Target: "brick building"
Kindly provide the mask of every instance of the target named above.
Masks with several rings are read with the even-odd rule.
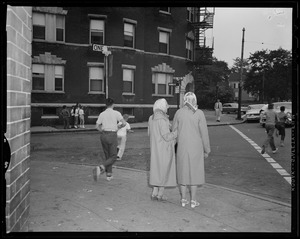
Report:
[[[199,29],[207,26],[193,26],[194,22],[207,22],[201,8],[173,7],[105,7],[98,8],[92,7],[33,7],[32,80],[31,125],[60,124],[59,113],[64,104],[69,108],[77,102],[84,106],[85,112],[85,122],[94,124],[99,114],[104,108],[105,97],[112,97],[115,101],[117,110],[130,115],[132,121],[146,121],[151,114],[154,101],[160,98],[166,98],[170,106],[169,114],[172,119],[177,107],[177,90],[173,84],[175,77],[184,77],[181,85],[180,94],[181,100],[185,90],[194,90],[193,63],[197,57],[195,53],[199,47],[200,36]]]
[[[10,165],[5,175],[6,181],[6,228],[7,232],[28,231],[28,225],[27,220],[29,215],[30,181],[29,171],[30,151],[30,114],[31,92],[31,51],[32,29],[32,7],[16,7],[8,6],[6,14],[7,53],[7,58],[6,62],[7,68],[7,93],[2,92],[7,96],[6,117],[7,115],[6,126],[6,133],[5,135],[9,142],[11,151]]]

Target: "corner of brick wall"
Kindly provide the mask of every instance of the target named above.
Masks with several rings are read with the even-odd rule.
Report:
[[[31,92],[31,70],[32,16],[32,7],[17,7],[7,5],[7,19],[6,23],[7,39],[7,127],[6,138],[8,139],[11,149],[11,162],[9,168],[6,173],[6,181],[7,185],[6,190],[6,218],[7,232],[13,232],[28,231],[28,226],[30,190],[30,178],[29,174],[30,166],[30,114]]]

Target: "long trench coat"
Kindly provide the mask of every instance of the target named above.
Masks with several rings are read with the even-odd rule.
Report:
[[[171,187],[177,185],[176,178],[175,152],[174,149],[175,139],[178,133],[174,132],[170,132],[170,123],[168,118],[164,113],[159,111],[150,116],[148,122],[148,134],[150,137],[150,154],[151,152],[150,161],[150,177],[149,184],[153,186],[158,186]]]
[[[177,144],[177,180],[178,184],[185,185],[201,185],[205,183],[204,157],[204,153],[209,154],[210,152],[210,145],[208,132],[206,120],[204,114],[202,110],[198,109],[194,112],[186,106],[184,106],[176,112],[173,121],[173,125],[172,127],[173,131],[178,131]]]

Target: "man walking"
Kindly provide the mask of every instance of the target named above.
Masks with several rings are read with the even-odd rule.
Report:
[[[95,182],[99,179],[100,174],[106,172],[107,179],[109,182],[112,178],[112,166],[117,159],[117,138],[118,122],[122,122],[122,125],[119,127],[124,127],[126,125],[126,121],[123,118],[120,112],[113,110],[114,106],[114,101],[110,98],[106,98],[106,105],[107,109],[99,115],[98,119],[96,122],[96,129],[101,132],[100,137],[102,146],[105,156],[105,161],[101,165],[94,168],[93,172]]]
[[[276,121],[277,122],[278,122],[278,118],[277,114],[274,110],[274,104],[270,103],[269,105],[268,103],[268,108],[264,114],[266,115],[266,118],[265,127],[267,135],[267,139],[265,140],[263,145],[262,147],[261,154],[264,154],[268,145],[271,147],[273,154],[277,152],[278,148],[275,147],[273,133],[274,135]]]
[[[216,121],[219,122],[220,122],[220,119],[222,111],[222,104],[219,99],[217,99],[217,103],[216,101],[214,108],[216,113]]]
[[[62,118],[63,116],[64,129],[69,129],[69,120],[70,114],[67,108],[66,109],[66,105],[63,105],[63,108],[61,112]]]

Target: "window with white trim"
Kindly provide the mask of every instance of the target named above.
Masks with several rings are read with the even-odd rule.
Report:
[[[129,68],[123,67],[123,93],[127,93],[134,94],[134,77],[135,69],[131,68]]]
[[[42,13],[38,12],[33,12],[32,18],[33,20],[33,39],[51,41],[65,42],[65,15],[55,14]]]
[[[156,95],[162,95],[171,96],[174,94],[173,91],[173,86],[169,85],[169,84],[173,82],[173,74],[164,73],[158,72],[154,72],[152,78],[152,93]]]
[[[33,13],[32,17],[33,21],[33,39],[40,39],[45,40],[45,31],[46,27],[45,18],[45,14],[39,13]]]
[[[63,92],[64,90],[64,66],[57,65],[41,64],[32,64],[32,91],[36,91],[57,92]]]
[[[32,90],[39,90],[44,91],[45,87],[45,69],[44,65],[40,64],[33,64],[32,67]]]
[[[193,41],[189,39],[186,39],[186,58],[189,58],[187,59],[193,60],[194,54],[194,50]]]
[[[135,48],[135,24],[130,23],[126,22],[124,22],[124,46],[128,47]]]
[[[164,13],[166,13],[170,14],[171,12],[171,11],[170,7],[159,7],[159,12]]]
[[[64,78],[63,73],[64,75],[64,67],[62,66],[55,66],[55,73],[54,90],[57,91],[63,91],[63,86]]]
[[[102,45],[106,42],[104,40],[105,38],[105,22],[104,20],[96,19],[90,19],[90,44],[98,44]]]
[[[89,92],[94,93],[104,93],[104,71],[103,66],[90,66],[89,69]]]
[[[192,7],[187,7],[187,20],[191,22],[194,22],[194,8]]]
[[[163,31],[159,31],[159,52],[162,53],[169,54],[169,43],[170,33],[168,32]]]

